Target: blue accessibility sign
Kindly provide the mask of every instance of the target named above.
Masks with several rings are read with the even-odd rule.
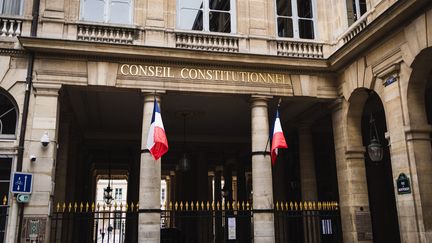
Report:
[[[14,193],[27,194],[31,194],[32,192],[32,183],[33,175],[30,173],[13,172],[13,176],[11,188],[11,192]]]

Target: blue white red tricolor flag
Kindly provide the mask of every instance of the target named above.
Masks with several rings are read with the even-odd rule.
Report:
[[[159,107],[157,102],[155,98],[154,102],[154,106],[152,118],[147,140],[147,148],[150,152],[156,161],[165,154],[168,150],[168,143],[163,124]]]
[[[278,149],[281,148],[288,148],[282,129],[282,128],[279,116],[279,111],[277,110],[274,124],[273,129],[271,145],[271,157],[272,165],[274,165],[276,161],[278,153]]]

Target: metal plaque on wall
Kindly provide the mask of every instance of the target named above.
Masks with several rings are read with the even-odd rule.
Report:
[[[358,241],[366,241],[373,240],[372,228],[370,212],[368,211],[362,211],[360,210],[355,212],[355,218],[356,222],[357,234]]]
[[[46,226],[47,218],[39,217],[25,217],[23,220],[22,238],[21,242],[43,242],[45,238]]]

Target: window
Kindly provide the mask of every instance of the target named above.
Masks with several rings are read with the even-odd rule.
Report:
[[[356,21],[364,14],[366,13],[367,9],[366,4],[366,0],[347,0],[347,7],[348,19],[349,25],[353,24]]]
[[[16,127],[17,123],[17,110],[15,106],[8,97],[7,98],[4,94],[0,94],[0,137],[3,138],[15,138]]]
[[[314,28],[314,13],[312,4],[312,0],[276,0],[277,10],[276,8],[277,22],[278,37],[298,38],[303,39],[315,39]]]
[[[235,0],[178,0],[177,21],[177,26],[179,29],[203,31],[230,33],[235,33]]]
[[[87,21],[107,23],[116,24],[132,24],[132,0],[81,0],[81,20]]]
[[[115,191],[115,195],[114,199],[118,200],[122,200],[122,188],[116,188]]]
[[[24,0],[0,0],[0,6],[1,14],[8,15],[22,15],[23,10]]]

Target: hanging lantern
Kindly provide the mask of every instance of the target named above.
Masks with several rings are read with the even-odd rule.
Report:
[[[104,202],[109,205],[109,203],[110,205],[113,199],[112,194],[113,189],[112,191],[112,188],[110,186],[110,181],[108,185],[104,190]]]
[[[182,171],[189,171],[190,169],[190,161],[187,156],[185,152],[180,159],[178,165],[179,169]]]
[[[371,113],[370,124],[370,142],[368,146],[367,147],[369,158],[374,162],[378,162],[382,160],[383,156],[383,147],[380,142],[379,140],[375,122],[374,118],[373,117]]]

